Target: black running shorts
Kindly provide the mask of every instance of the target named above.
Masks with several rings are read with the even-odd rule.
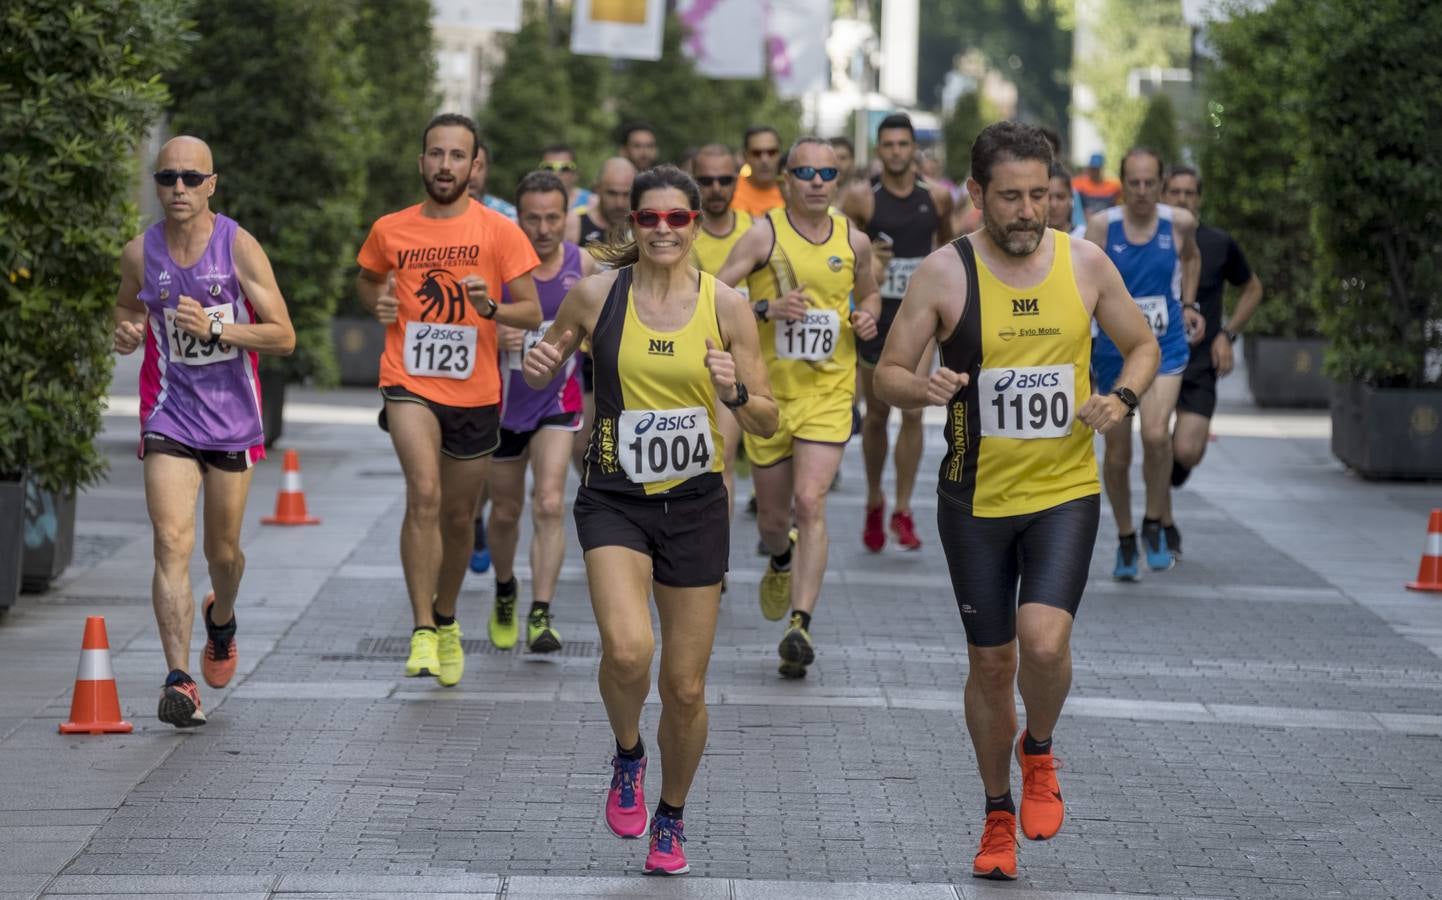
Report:
[[[1209,346],[1198,346],[1193,348],[1188,365],[1184,372],[1176,409],[1210,418],[1214,413],[1217,401],[1217,371],[1213,365]]]
[[[1064,610],[1075,617],[1085,587],[1099,523],[1100,495],[1090,495],[1032,514],[1009,517],[977,517],[944,497],[939,500],[937,518],[939,532],[968,643],[981,647],[1003,646],[1016,638],[1016,609],[1019,604],[1040,603]]]
[[[429,400],[401,386],[381,386],[380,391],[387,402],[414,402],[427,407],[438,421],[441,433],[441,452],[445,455],[462,461],[487,456],[497,451],[500,443],[499,406],[495,405],[468,408],[445,405]],[[379,428],[389,433],[388,419],[384,406],[379,415]]]
[[[210,468],[231,473],[243,473],[253,466],[251,452],[247,450],[237,451],[210,450],[193,447],[156,432],[145,432],[142,436],[141,457],[151,454],[169,455],[194,460],[203,474]]]
[[[578,536],[583,552],[606,546],[622,546],[652,558],[654,581],[672,587],[701,587],[720,583],[729,566],[730,505],[724,485],[718,477],[716,488],[697,495],[675,499],[634,496],[580,486],[573,505]]]

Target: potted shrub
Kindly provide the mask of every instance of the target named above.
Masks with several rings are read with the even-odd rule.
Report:
[[[0,608],[11,604],[22,572],[14,538],[24,547],[26,477],[40,496],[61,505],[103,473],[103,458],[94,445],[112,365],[112,314],[121,246],[139,230],[134,198],[137,144],[161,112],[167,94],[156,78],[179,61],[187,32],[177,4],[160,0],[93,0],[82,5],[31,4],[0,19],[0,160],[0,347],[0,504]],[[75,518],[55,520],[54,540],[38,543],[63,551],[46,566],[49,576],[63,559]]]
[[[1259,406],[1326,407],[1331,399],[1331,383],[1323,371],[1324,342],[1313,303],[1314,249],[1310,225],[1312,202],[1297,136],[1304,124],[1304,82],[1289,38],[1297,17],[1305,15],[1298,0],[1281,0],[1262,10],[1239,10],[1234,17],[1209,25],[1208,39],[1216,54],[1216,66],[1206,74],[1208,131],[1202,151],[1203,219],[1232,233],[1265,288],[1264,300],[1248,323],[1242,345],[1251,393]]]
[[[1332,403],[1332,453],[1363,476],[1442,478],[1442,261],[1442,107],[1442,59],[1435,51],[1435,36],[1442,32],[1442,5],[1414,0],[1375,0],[1369,4],[1317,3],[1301,32],[1310,86],[1305,137],[1315,196],[1328,198],[1312,216],[1318,251],[1317,299],[1323,328],[1330,342],[1326,366],[1338,380]]]

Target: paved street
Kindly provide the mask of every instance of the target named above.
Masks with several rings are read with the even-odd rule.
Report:
[[[1226,380],[1216,443],[1176,503],[1187,556],[1175,570],[1126,586],[1109,580],[1115,533],[1106,514],[1075,636],[1075,684],[1055,740],[1069,819],[1056,840],[1020,846],[1021,882],[997,886],[968,877],[984,811],[960,703],[966,668],[963,634],[935,532],[935,472],[942,436],[931,426],[916,505],[924,550],[867,555],[859,543],[864,496],[859,442],[848,448],[841,486],[831,497],[832,562],[813,630],[820,657],[804,683],[780,681],[775,670],[779,624],[762,620],[754,596],[762,569],[752,521],[739,513],[709,688],[711,737],[686,813],[692,876],[665,883],[639,877],[644,845],[613,839],[600,820],[612,742],[594,682],[598,649],[573,532],[555,610],[566,650],[554,659],[493,651],[484,638],[493,578],[470,575],[460,606],[469,651],[465,680],[454,690],[400,677],[410,625],[396,543],[404,487],[387,439],[374,425],[374,392],[297,393],[282,446],[300,448],[313,529],[262,528],[281,477],[278,451],[257,473],[243,541],[249,564],[239,608],[241,671],[229,691],[202,690],[211,724],[182,734],[154,718],[164,666],[149,606],[150,541],[134,444],[134,370],[122,370],[104,436],[110,477],[81,497],[75,563],[47,595],[27,595],[0,623],[0,898],[118,895],[306,898],[388,896],[784,898],[1017,898],[1105,896],[1418,898],[1442,895],[1442,595],[1410,594],[1430,508],[1442,505],[1442,486],[1363,482],[1329,455],[1325,413],[1266,413],[1251,407],[1241,374]],[[124,711],[137,727],[132,736],[62,737],[85,615],[105,615]],[[193,571],[198,596],[208,580],[201,561]],[[643,728],[655,734],[655,695]]]

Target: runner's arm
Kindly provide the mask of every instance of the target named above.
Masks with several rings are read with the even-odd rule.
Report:
[[[1184,309],[1195,311],[1200,319],[1200,312],[1196,300],[1199,282],[1201,259],[1196,239],[1197,220],[1187,210],[1174,208],[1173,213],[1174,230],[1176,234],[1176,249],[1181,267],[1181,301]]]
[[[848,217],[857,228],[864,230],[873,212],[874,202],[874,196],[870,190],[869,182],[863,181],[857,181],[847,186],[841,198],[840,207],[841,212]]]
[[[130,241],[123,250],[121,260],[121,275],[113,317],[115,324],[113,339],[114,350],[123,354],[131,353],[144,342],[147,313],[145,306],[138,296],[143,286],[143,235]]]
[[[589,276],[601,271],[599,264],[595,258],[588,252],[583,252],[580,254],[582,273],[582,277]]]
[[[233,247],[236,274],[245,295],[256,312],[256,323],[225,324],[221,339],[227,344],[244,349],[272,355],[287,356],[295,349],[296,337],[283,296],[278,286],[269,260],[259,242],[244,229],[237,229]]]
[[[1235,333],[1240,333],[1258,307],[1263,297],[1263,286],[1261,280],[1253,273],[1242,289],[1241,295],[1233,312],[1225,324],[1225,328]]]
[[[580,244],[581,234],[581,228],[580,219],[582,207],[574,207],[567,214],[564,227],[563,236],[564,240],[576,244]]]
[[[361,304],[370,314],[375,315],[377,310],[377,306],[382,296],[386,294],[389,273],[380,273],[361,267],[356,282],[356,292]]]
[[[950,370],[941,369],[929,376],[917,374],[921,363],[933,340],[939,346],[955,327],[955,321],[947,322],[948,305],[959,293],[961,303],[955,305],[957,321],[969,299],[966,295],[967,285],[965,270],[956,251],[944,246],[928,255],[911,278],[904,298],[897,311],[873,375],[873,384],[877,397],[889,405],[904,409],[922,408],[930,404],[929,389],[932,380],[945,381]]]
[[[881,304],[878,285],[874,274],[871,242],[864,232],[854,228],[849,235],[850,244],[856,260],[853,293],[856,311],[863,311],[871,315],[875,322],[880,322]]]
[[[754,271],[767,261],[769,257],[774,235],[769,219],[762,217],[736,242],[716,276],[719,282],[733,288],[744,280]],[[753,301],[763,299],[771,300],[776,298],[752,298]]]
[[[725,347],[733,359],[736,381],[747,388],[748,402],[732,411],[744,431],[763,438],[772,437],[779,423],[778,407],[772,396],[754,314],[746,298],[733,288],[718,284],[716,291],[718,322]],[[735,399],[733,395],[722,399]]]
[[[935,238],[935,247],[943,247],[957,236],[952,231],[952,218],[953,202],[950,192],[940,185],[933,185],[931,191],[932,199],[938,220]]]
[[[494,318],[497,323],[521,329],[530,329],[539,327],[543,323],[542,311],[536,287],[531,274],[528,272],[506,283],[509,300],[497,306]]]
[[[1104,211],[1093,215],[1086,220],[1085,240],[1105,250],[1105,245],[1108,222],[1108,217]]]
[[[598,315],[616,275],[615,271],[604,271],[595,275],[584,278],[570,289],[563,300],[551,327],[525,358],[522,365],[523,377],[529,386],[537,390],[544,389],[585,338],[593,332]]]

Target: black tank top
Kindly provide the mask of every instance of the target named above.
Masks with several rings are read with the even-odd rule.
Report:
[[[899,301],[904,294],[911,275],[931,251],[939,220],[931,195],[925,183],[918,179],[907,198],[898,197],[886,189],[878,176],[872,182],[874,208],[866,229],[868,236],[876,240],[883,233],[892,240],[893,260],[884,273],[879,273],[879,285],[883,299]]]
[[[604,241],[606,234],[606,229],[597,224],[589,215],[589,211],[580,214],[580,238],[579,245],[584,248],[592,244]]]

